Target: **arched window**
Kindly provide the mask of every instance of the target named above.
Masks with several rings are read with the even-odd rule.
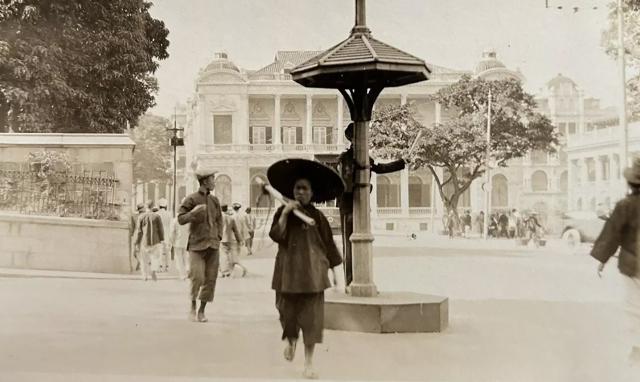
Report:
[[[416,175],[410,176],[409,179],[409,207],[431,207],[431,174],[425,172],[419,175],[416,171]]]
[[[491,192],[491,206],[494,208],[501,208],[508,207],[508,181],[506,177],[501,174],[497,174],[492,177]]]
[[[250,206],[253,208],[265,208],[276,205],[273,199],[269,194],[265,195],[262,192],[262,186],[259,181],[265,184],[268,183],[265,175],[257,175],[252,178],[250,186]]]
[[[567,171],[563,171],[560,176],[559,183],[559,190],[563,193],[567,193],[568,191],[568,173]]]
[[[400,187],[399,182],[390,176],[382,175],[377,175],[377,206],[383,208],[387,207],[391,207],[395,208],[400,207]]]
[[[533,173],[531,177],[531,181],[532,191],[537,192],[543,192],[548,190],[548,182],[546,173],[544,171],[538,170]]]
[[[221,175],[215,178],[215,188],[214,193],[218,198],[222,206],[223,205],[230,205],[232,202],[232,182],[230,177],[226,175]]]

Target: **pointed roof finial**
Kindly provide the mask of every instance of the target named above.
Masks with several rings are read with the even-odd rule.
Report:
[[[366,26],[366,4],[365,0],[355,0],[355,24],[351,32],[353,34],[360,33],[367,34],[371,33],[370,29]]]

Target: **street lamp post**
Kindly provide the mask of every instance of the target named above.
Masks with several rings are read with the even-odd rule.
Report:
[[[488,239],[488,230],[490,213],[491,203],[491,179],[490,170],[491,140],[491,98],[492,100],[491,90],[489,90],[488,97],[487,124],[486,145],[485,162],[485,212],[483,224],[483,233],[485,240]]]
[[[177,119],[174,113],[174,127],[166,130],[173,132],[173,136],[171,138],[170,143],[173,148],[173,186],[172,207],[172,211],[174,218],[176,215],[176,182],[177,176],[177,146],[184,146],[184,139],[178,136],[178,132],[185,130],[182,128],[177,128]]]

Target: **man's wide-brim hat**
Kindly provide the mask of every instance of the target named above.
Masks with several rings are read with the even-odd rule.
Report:
[[[635,158],[631,167],[626,168],[623,173],[624,176],[629,183],[636,184],[640,184],[640,158]]]
[[[331,168],[319,162],[305,159],[295,159],[287,159],[279,161],[270,166],[267,171],[267,175],[270,185],[280,192],[284,196],[290,199],[294,199],[294,185],[297,180],[303,178],[309,180],[313,193],[312,202],[323,202],[332,200],[339,196],[344,192],[345,186],[343,181],[339,174]]]
[[[201,179],[206,178],[212,175],[215,175],[218,171],[206,165],[198,164],[194,172],[197,179]]]

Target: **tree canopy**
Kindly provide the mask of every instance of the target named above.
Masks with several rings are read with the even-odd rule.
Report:
[[[82,132],[99,133],[122,132],[128,123],[135,126],[140,115],[153,105],[157,82],[153,75],[158,66],[158,60],[168,58],[168,31],[162,21],[152,18],[149,13],[150,3],[143,0],[114,0],[110,1],[92,0],[8,0],[0,3],[0,131],[33,132]]]
[[[624,29],[623,38],[626,56],[626,65],[634,70],[633,74],[627,77],[627,99],[628,111],[632,119],[640,119],[640,76],[638,73],[640,69],[640,0],[623,0],[623,17]],[[618,59],[618,23],[617,6],[616,2],[610,3],[609,22],[607,29],[603,30],[602,40],[602,44],[608,55],[615,59]]]
[[[389,158],[407,157],[412,143],[421,131],[421,136],[410,159],[413,168],[428,168],[432,174],[446,208],[455,210],[460,197],[470,186],[473,180],[481,176],[485,171],[488,95],[491,90],[491,165],[506,167],[510,160],[522,157],[532,150],[554,151],[559,138],[549,119],[535,110],[536,105],[533,96],[524,91],[519,82],[512,80],[489,81],[463,76],[458,82],[442,89],[430,98],[444,108],[455,112],[455,116],[432,126],[423,126],[415,120],[411,105],[384,108],[375,112],[371,127],[371,144],[374,154]],[[444,169],[444,174],[439,173],[438,168]]]
[[[146,114],[140,118],[138,126],[131,133],[131,137],[136,144],[133,160],[133,171],[134,181],[140,181],[144,183],[154,181],[168,181],[172,179],[171,170],[172,151],[170,144],[171,133],[166,129],[171,126],[168,119],[154,115]]]

